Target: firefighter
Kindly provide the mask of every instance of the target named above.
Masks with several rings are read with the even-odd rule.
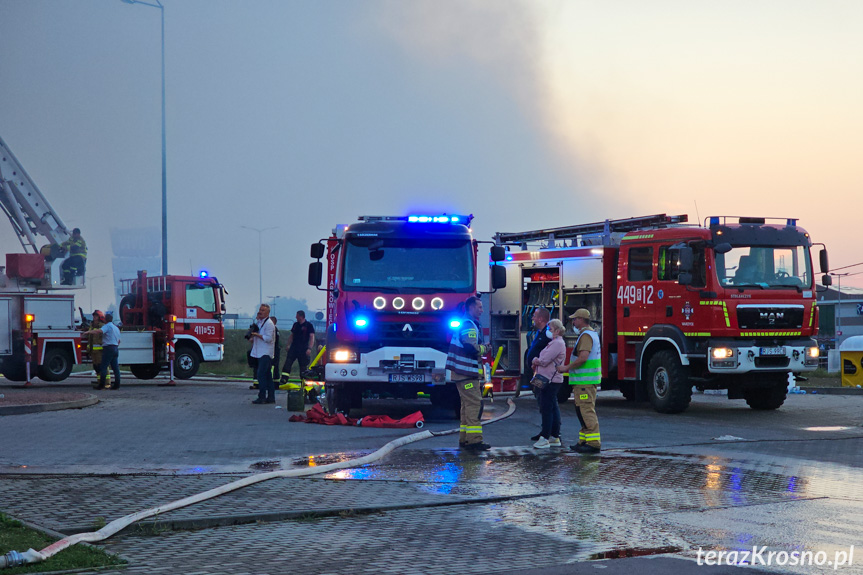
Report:
[[[73,285],[75,276],[83,276],[85,272],[87,253],[87,248],[86,243],[82,236],[79,228],[73,228],[72,237],[62,244],[61,247],[65,252],[67,259],[62,263],[63,278],[62,285]]]
[[[569,316],[578,332],[578,338],[572,354],[572,362],[557,368],[558,373],[569,373],[569,383],[574,391],[576,411],[581,426],[578,443],[571,446],[572,450],[581,453],[599,453],[601,448],[600,432],[595,407],[597,388],[601,382],[601,354],[598,334],[590,328],[590,311],[581,307]]]
[[[480,419],[482,407],[481,385],[480,380],[481,358],[486,352],[479,320],[483,311],[483,306],[480,298],[472,296],[465,301],[465,313],[457,332],[453,334],[449,346],[446,367],[450,372],[451,380],[457,387],[461,402],[459,446],[465,449],[476,451],[488,450],[491,446],[483,441]]]
[[[88,338],[88,345],[90,357],[96,374],[101,373],[102,354],[103,348],[101,327],[107,322],[104,313],[100,310],[94,310],[90,327],[91,330],[98,330],[98,332],[91,333]],[[95,389],[104,389],[105,385],[94,380],[93,385]],[[110,385],[110,372],[107,376],[107,384]]]

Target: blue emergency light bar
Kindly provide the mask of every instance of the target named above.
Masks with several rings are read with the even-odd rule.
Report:
[[[470,219],[468,216],[441,214],[443,215],[411,215],[407,217],[409,223],[448,223],[469,225]]]
[[[209,273],[207,271],[203,270],[199,272],[199,277],[203,279],[203,278],[207,278],[209,277]]]

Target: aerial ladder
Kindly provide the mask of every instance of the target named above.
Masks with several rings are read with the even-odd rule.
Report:
[[[665,227],[677,224],[682,224],[688,221],[688,215],[669,216],[665,214],[652,215],[612,220],[606,220],[599,222],[520,232],[495,234],[494,239],[496,244],[521,244],[526,247],[528,242],[548,242],[542,247],[554,249],[556,241],[572,240],[574,247],[576,241],[580,239],[583,245],[612,245],[615,234],[624,234],[634,230]]]
[[[29,277],[8,278],[12,280],[18,279],[20,287],[26,292],[34,289],[72,289],[85,287],[83,276],[77,277],[72,285],[62,285],[62,264],[65,259],[61,245],[71,237],[69,230],[22,166],[4,140],[0,136],[0,207],[9,220],[26,254],[7,254],[7,272],[15,271],[8,268],[31,267],[38,259],[44,268],[44,274],[41,278]],[[41,248],[37,245],[37,236],[47,239],[47,244]]]

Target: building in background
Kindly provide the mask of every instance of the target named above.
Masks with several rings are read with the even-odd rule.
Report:
[[[115,309],[117,308],[120,297],[120,280],[136,278],[138,270],[146,270],[149,275],[159,275],[161,271],[161,230],[156,226],[140,228],[111,228],[111,237],[112,249],[114,257],[112,261],[113,282],[115,298]]]
[[[851,336],[863,335],[863,288],[855,287],[842,287],[840,299],[838,287],[833,286],[824,291],[818,291],[817,300],[820,315],[818,340],[825,348],[830,349],[838,348],[842,341]]]

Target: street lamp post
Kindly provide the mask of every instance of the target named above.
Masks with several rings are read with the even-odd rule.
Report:
[[[262,236],[263,232],[270,230],[276,229],[278,226],[260,229],[248,226],[239,226],[242,228],[257,232],[259,236],[259,301],[259,305],[264,302],[262,294]]]
[[[160,9],[161,23],[161,121],[162,191],[162,275],[167,275],[168,271],[167,262],[168,262],[167,251],[167,189],[166,166],[166,121],[165,88],[165,32],[164,7],[160,0],[154,0],[155,3],[148,2],[141,0],[122,0],[129,4],[140,4]]]

